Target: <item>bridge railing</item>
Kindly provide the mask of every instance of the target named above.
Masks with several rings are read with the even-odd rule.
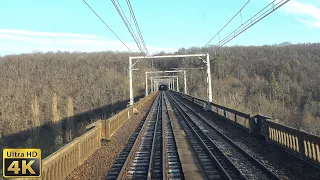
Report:
[[[75,168],[83,163],[96,149],[100,147],[100,127],[98,126],[92,129],[65,146],[58,151],[43,160],[42,165],[42,178],[40,179],[48,180],[63,179],[71,173]]]
[[[320,137],[306,132],[302,130],[300,130],[284,125],[276,123],[271,121],[269,117],[258,115],[253,118],[260,126],[261,129],[260,134],[265,137],[267,141],[276,145],[297,156],[304,160],[316,165],[320,167]]]
[[[159,93],[157,92],[156,92],[152,94],[144,98],[143,98],[132,106],[129,107],[123,110],[116,115],[106,120],[102,121],[101,122],[101,139],[110,140],[112,136],[124,123],[126,121],[136,112],[148,101],[153,101],[157,95]]]
[[[79,137],[75,138],[74,140],[46,158],[42,160],[42,176],[40,179],[47,180],[65,179],[75,168],[79,166],[97,149],[102,146],[101,141],[103,139],[110,140],[112,136],[127,120],[131,118],[133,114],[139,110],[143,105],[149,101],[153,101],[158,93],[156,92],[136,102],[133,106],[128,107],[117,114],[108,119],[104,120],[99,120],[89,126],[90,130],[84,134]],[[19,178],[17,179],[21,180],[24,178]],[[34,179],[38,179],[40,178],[32,178]]]
[[[277,123],[272,121],[270,117],[261,115],[252,115],[213,103],[210,103],[210,110],[221,117],[239,125],[251,133],[260,135],[264,137],[266,141],[275,145],[299,157],[304,160],[316,165],[316,166],[320,166],[320,137],[288,126]],[[199,98],[184,94],[180,92],[172,91],[181,97],[197,104],[203,107],[208,107],[208,102],[205,100]]]
[[[251,122],[250,117],[251,119],[250,114],[246,113],[233,109],[214,103],[210,103],[210,110],[214,112],[218,115],[225,119],[229,120],[238,125],[244,128],[248,131],[250,131],[250,126]],[[200,98],[184,94],[180,92],[172,91],[182,97],[199,105],[203,107],[207,107],[208,103],[207,101]]]

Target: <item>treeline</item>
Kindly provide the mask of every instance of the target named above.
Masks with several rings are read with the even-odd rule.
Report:
[[[50,53],[35,53],[0,57],[0,137],[33,127],[34,109],[39,109],[40,125],[50,122],[54,119],[53,111],[58,112],[60,118],[65,118],[68,114],[67,99],[71,98],[74,106],[74,114],[82,113],[102,106],[115,104],[129,99],[128,58],[137,54],[114,52],[82,53],[70,53],[64,52]],[[199,48],[179,49],[175,54],[210,53],[213,94],[214,102],[251,113],[260,113],[279,119],[279,122],[320,135],[320,44],[300,44],[292,45],[287,43],[282,45],[264,46],[238,46],[218,48],[213,47],[205,48]],[[205,69],[187,70],[188,93],[206,99],[206,74]],[[160,70],[167,70],[171,68],[186,67],[204,67],[205,65],[199,58],[171,59],[173,60],[164,59],[154,60],[154,68]],[[141,61],[134,67],[139,70],[134,72],[134,82],[135,96],[144,94],[145,71],[151,70],[151,61]],[[181,74],[179,90],[183,91],[183,82]],[[37,98],[39,108],[33,104]],[[53,105],[54,98],[57,105]],[[116,109],[117,107],[109,106]]]
[[[253,113],[261,113],[272,117],[279,120],[279,122],[316,134],[320,134],[320,44],[293,44],[285,43],[285,44],[269,46],[238,46],[218,48],[213,47],[205,48],[199,48],[179,49],[177,54],[203,53],[210,52],[212,78],[213,96],[214,101],[220,104]],[[187,72],[188,78],[188,87],[190,94],[200,97],[205,98],[207,93],[205,79],[206,75],[204,70],[190,70]],[[199,67],[205,65],[198,58],[188,59],[184,60],[188,67]],[[177,66],[177,62],[172,62],[172,66]]]
[[[128,68],[128,57],[139,54],[134,54],[114,52],[84,53],[75,53],[61,52],[55,53],[49,52],[47,53],[37,53],[17,55],[12,55],[0,57],[0,137],[31,128],[34,124],[33,120],[35,116],[39,116],[40,122],[37,124],[43,125],[59,118],[64,119],[68,114],[68,98],[72,99],[74,108],[74,115],[81,113],[103,106],[115,104],[129,99],[129,82],[127,74]],[[144,84],[139,82],[144,82],[144,76],[135,76],[135,88],[135,97],[144,93]],[[110,112],[113,112],[118,107],[110,106]],[[139,63],[148,69],[148,64]],[[35,107],[35,99],[38,105]]]

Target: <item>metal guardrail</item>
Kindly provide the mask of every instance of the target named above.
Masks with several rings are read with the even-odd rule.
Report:
[[[87,127],[91,128],[89,131],[74,140],[68,144],[64,146],[54,153],[42,160],[42,178],[28,178],[28,180],[37,180],[41,179],[44,180],[48,180],[65,179],[74,169],[82,164],[97,148],[101,147],[101,140],[103,139],[110,140],[113,134],[129,119],[130,119],[134,112],[136,112],[148,101],[153,101],[155,98],[158,92],[156,92],[142,99],[133,105],[123,110],[117,114],[108,119],[104,120],[100,120]],[[25,178],[17,178],[19,180],[21,180]]]
[[[244,128],[248,131],[252,130],[251,129],[250,127],[252,123],[250,119],[252,119],[251,118],[250,114],[246,113],[233,109],[214,103],[210,103],[210,109],[213,113],[214,112],[222,117],[232,121],[234,123]],[[184,94],[180,92],[172,91],[173,92],[184,98],[197,104],[203,107],[207,107],[208,106],[208,102],[207,101],[200,98],[199,98]]]
[[[215,113],[221,117],[229,120],[239,125],[247,130],[251,133],[260,135],[265,137],[266,141],[270,143],[274,144],[283,149],[299,157],[300,158],[317,166],[320,167],[320,137],[291,127],[273,122],[270,117],[261,115],[252,115],[213,103],[210,103],[210,110]],[[181,97],[190,101],[203,107],[208,107],[208,101],[199,98],[184,94],[180,92],[172,91],[173,92]]]

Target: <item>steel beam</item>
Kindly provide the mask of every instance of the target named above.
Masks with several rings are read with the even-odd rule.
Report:
[[[157,81],[158,83],[161,79],[162,81],[167,80],[168,82],[168,86],[169,90],[176,90],[175,87],[174,81],[176,78],[178,82],[178,80],[179,76],[154,76],[152,77],[151,78],[151,83],[156,84]],[[159,86],[159,82],[158,84],[153,88],[157,88]]]
[[[164,58],[171,58],[190,57],[199,57],[202,61],[207,64],[207,69],[208,77],[207,75],[208,80],[207,80],[209,88],[208,86],[208,101],[211,102],[212,102],[212,92],[211,81],[210,68],[209,54],[191,54],[189,55],[173,55],[155,56],[143,56],[133,57],[129,57],[129,80],[130,98],[130,105],[133,105],[134,101],[133,96],[133,76],[132,74],[133,68],[137,62],[138,63],[141,59],[147,59]],[[200,57],[205,57],[205,56],[207,57],[207,61],[206,62],[201,58]],[[132,60],[135,59],[139,59],[133,64]],[[186,91],[186,84],[185,85],[185,93]],[[186,83],[186,81],[184,82]]]
[[[145,96],[149,95],[148,94],[148,85],[147,72],[145,72]]]
[[[207,53],[206,61],[207,67],[207,74],[208,90],[208,102],[211,103],[212,101],[212,92],[211,79],[211,75],[210,64],[209,53]]]
[[[129,57],[129,80],[130,86],[129,84],[130,88],[130,105],[133,105],[134,102],[133,97],[133,81],[132,77],[133,79],[132,74],[132,59],[133,58]]]
[[[184,93],[187,94],[187,81],[186,77],[186,73],[185,69],[183,73],[184,75]]]
[[[176,83],[177,89],[176,89],[179,93],[179,78],[177,78],[177,82]]]
[[[132,57],[132,59],[149,59],[164,58],[173,58],[177,57],[175,58],[182,57],[202,57],[207,55],[205,54],[192,54],[190,55],[172,55],[156,56],[144,56]]]
[[[172,70],[168,71],[153,71],[145,72],[146,79],[145,82],[146,80],[145,89],[146,89],[145,92],[145,96],[149,95],[148,94],[148,75],[151,74],[167,73],[184,73],[184,71],[182,70]],[[151,86],[152,88],[152,85]]]

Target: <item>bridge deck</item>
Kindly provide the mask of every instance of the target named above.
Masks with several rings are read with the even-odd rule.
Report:
[[[285,150],[257,136],[250,134],[247,130],[247,126],[237,124],[226,119],[229,115],[204,110],[202,106],[179,96],[173,93],[160,93],[154,103],[149,102],[143,106],[139,115],[134,115],[126,122],[122,126],[113,136],[111,141],[107,142],[106,145],[98,149],[81,165],[74,170],[66,179],[105,179],[112,169],[120,164],[115,163],[121,152],[128,146],[128,142],[132,143],[127,157],[120,157],[126,159],[119,172],[113,172],[109,177],[119,177],[124,178],[129,176],[133,178],[144,177],[157,173],[157,177],[168,177],[172,178],[177,175],[176,170],[182,172],[185,179],[204,179],[208,178],[237,179],[320,179],[320,168],[289,153]],[[168,131],[171,131],[168,126],[168,118],[163,114],[167,113],[171,124],[174,136],[168,137]],[[174,139],[177,152],[172,151],[172,144],[168,145],[168,138]],[[136,159],[137,154],[148,154],[148,160]],[[164,167],[155,171],[152,167]],[[174,162],[168,159],[169,156],[175,158]],[[238,117],[235,117],[235,122],[242,120]],[[147,144],[143,144],[145,139],[149,140]],[[178,164],[177,159],[173,153],[178,154]],[[129,141],[132,137],[136,137],[133,141]],[[139,136],[133,136],[133,134],[139,134]],[[146,138],[143,134],[149,134]],[[175,171],[167,170],[171,168]],[[167,149],[170,145],[171,149]]]
[[[311,165],[311,163],[305,161],[292,154],[276,145],[269,143],[264,139],[259,136],[250,134],[244,127],[222,117],[216,113],[211,111],[206,111],[200,106],[195,104],[188,100],[181,98],[181,101],[185,104],[191,106],[193,110],[199,114],[203,117],[208,120],[209,124],[213,126],[229,138],[256,159],[260,162],[266,166],[273,172],[275,172],[280,179],[320,179],[320,167],[316,165]]]

